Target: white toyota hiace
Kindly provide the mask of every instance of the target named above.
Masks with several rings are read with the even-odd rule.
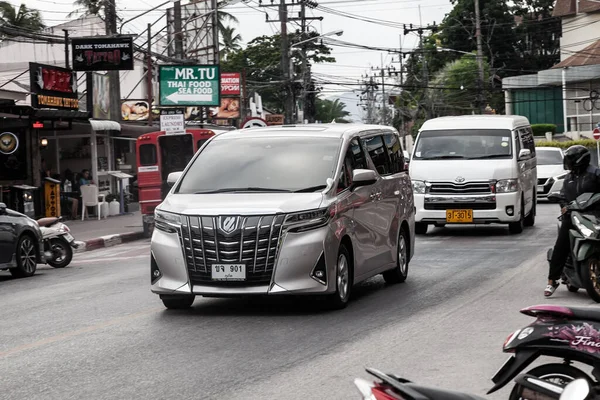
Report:
[[[490,116],[463,116],[438,118],[426,121],[419,132],[412,155],[409,169],[413,185],[416,210],[416,234],[426,234],[429,225],[444,226],[448,224],[480,224],[499,223],[508,224],[511,233],[521,233],[525,226],[533,226],[535,221],[537,169],[533,135],[528,119],[521,116]]]

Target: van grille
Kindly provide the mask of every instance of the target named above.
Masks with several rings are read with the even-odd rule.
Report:
[[[192,216],[184,217],[182,222],[181,237],[191,284],[212,284],[222,286],[241,286],[266,284],[270,283],[278,253],[283,222],[285,218],[284,214],[259,216]],[[246,265],[246,281],[240,282],[215,281],[211,280],[211,267],[213,263],[238,264],[242,263]],[[237,222],[230,233],[225,233],[222,228],[222,223],[224,218],[235,218]]]
[[[492,193],[492,184],[487,181],[482,181],[478,182],[466,182],[462,183],[450,182],[432,182],[429,191],[430,194],[443,194],[450,195],[473,194],[488,194]]]

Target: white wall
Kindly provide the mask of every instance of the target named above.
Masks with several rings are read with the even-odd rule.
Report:
[[[600,25],[600,13],[586,14],[581,13],[576,16],[562,18],[562,37],[560,41],[561,49],[561,61],[571,56],[576,52],[581,50],[590,45],[599,39]]]

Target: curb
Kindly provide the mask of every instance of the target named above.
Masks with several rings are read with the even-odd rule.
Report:
[[[89,251],[91,251],[103,248],[110,247],[124,243],[139,240],[144,238],[144,234],[143,230],[138,232],[130,232],[118,234],[104,236],[97,238],[92,239],[85,241],[79,241],[76,243],[80,246],[76,249],[75,253],[79,253]]]

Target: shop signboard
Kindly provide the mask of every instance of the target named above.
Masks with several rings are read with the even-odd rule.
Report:
[[[209,115],[213,118],[222,119],[240,119],[240,98],[231,98],[223,97],[221,99],[221,103],[219,107],[209,109],[210,113]]]
[[[220,106],[220,74],[218,65],[159,65],[159,104],[162,106]]]
[[[240,73],[221,73],[221,96],[240,96],[241,93],[240,88]]]
[[[185,113],[184,109],[160,109],[160,130],[165,132],[166,136],[167,135],[185,134]]]
[[[121,103],[121,121],[148,121],[150,108],[148,101],[144,100],[123,100]]]
[[[133,37],[80,37],[71,39],[72,45],[72,60],[73,70],[78,71],[97,71],[120,70],[134,70],[133,51]]]
[[[76,74],[70,69],[49,65],[34,63],[29,63],[31,99],[31,105],[35,108],[45,108],[75,110],[79,110],[79,105],[77,93],[77,83]]]
[[[0,180],[12,181],[23,180],[27,179],[27,163],[28,159],[27,152],[27,147],[25,142],[26,138],[26,134],[24,129],[13,129],[9,130],[0,131]]]
[[[284,123],[284,115],[278,114],[270,114],[265,116],[265,120],[266,122],[269,126],[276,125],[283,125]]]

